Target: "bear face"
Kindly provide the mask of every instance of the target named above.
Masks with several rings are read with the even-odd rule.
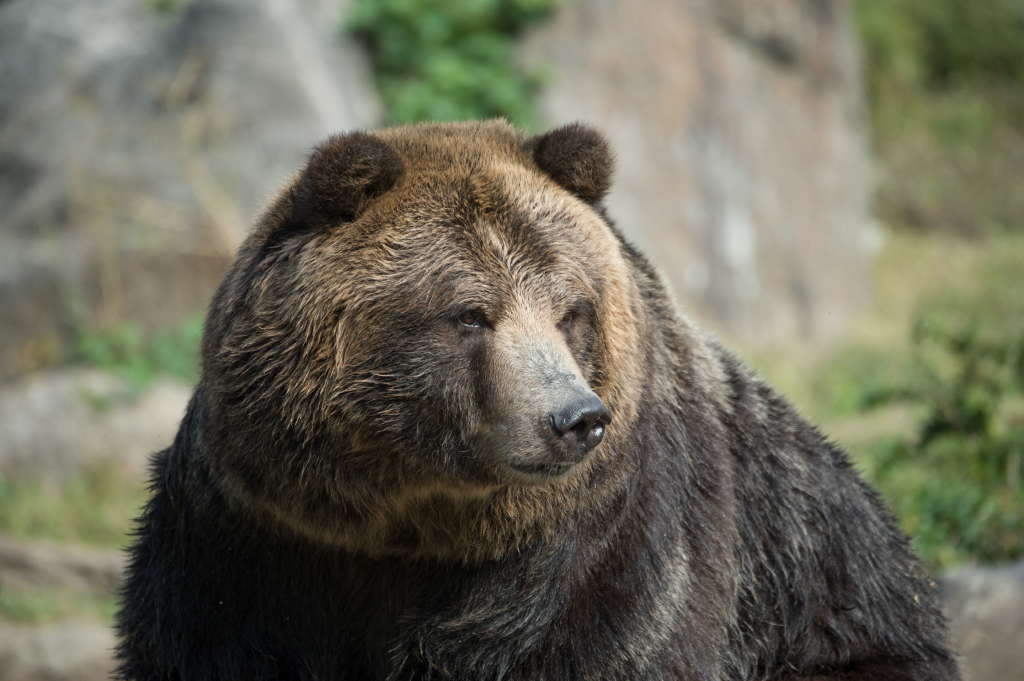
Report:
[[[643,360],[635,355],[645,328],[637,289],[618,241],[595,207],[610,182],[611,157],[604,139],[584,127],[572,126],[527,139],[502,122],[472,125],[432,125],[334,137],[318,148],[297,180],[278,199],[246,244],[211,307],[203,360],[204,387],[213,396],[207,438],[216,476],[236,500],[323,540],[370,552],[413,552],[500,555],[556,525],[556,518],[602,499],[592,488],[623,465],[621,437],[635,419]]]

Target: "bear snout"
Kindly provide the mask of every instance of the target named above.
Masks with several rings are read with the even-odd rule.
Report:
[[[541,484],[568,473],[600,445],[612,420],[611,413],[587,383],[570,350],[560,337],[544,337],[542,327],[530,335],[515,327],[506,335],[499,326],[496,355],[500,369],[494,373],[509,377],[508,385],[515,388],[495,394],[499,400],[489,427],[494,448],[505,465],[526,478],[515,477],[528,484]]]
[[[596,394],[589,392],[564,404],[561,409],[548,414],[548,420],[554,433],[565,445],[571,455],[576,455],[576,462],[582,459],[587,452],[597,447],[603,439],[606,427],[611,422],[611,415]]]
[[[534,434],[534,444],[512,449],[516,452],[506,458],[507,464],[519,474],[526,474],[528,482],[532,484],[542,483],[567,474],[579,464],[601,443],[612,416],[597,395],[587,388],[577,384],[564,386],[549,396],[548,406],[535,413],[537,428],[529,430]]]

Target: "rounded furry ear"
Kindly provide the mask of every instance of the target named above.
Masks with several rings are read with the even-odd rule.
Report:
[[[614,158],[607,141],[602,134],[590,127],[580,123],[572,123],[530,139],[527,145],[537,166],[561,186],[593,206],[601,201],[610,189],[614,170]]]
[[[327,222],[347,222],[355,219],[370,200],[383,194],[393,186],[403,172],[402,160],[393,148],[379,138],[363,132],[354,132],[330,137],[315,148],[301,174],[297,188],[297,207],[306,219]]]

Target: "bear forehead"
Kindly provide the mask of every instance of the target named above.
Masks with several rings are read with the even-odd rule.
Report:
[[[593,241],[614,241],[613,236],[591,207],[561,187],[538,168],[528,148],[529,141],[510,125],[501,120],[483,122],[432,124],[390,128],[375,133],[400,156],[404,171],[398,186],[383,197],[382,204],[395,203],[409,217],[426,221],[436,218],[444,219],[468,212],[493,214],[508,226],[516,226],[510,217],[519,217],[523,223],[542,228],[557,222],[561,228],[560,235],[570,235],[565,227],[571,224]]]
[[[408,169],[443,166],[446,171],[455,174],[477,167],[482,159],[504,158],[526,160],[529,156],[524,145],[526,139],[514,128],[501,120],[497,121],[424,124],[387,128],[373,133],[399,154]]]
[[[339,254],[338,268],[330,268],[352,282],[344,288],[364,300],[388,301],[401,300],[425,312],[432,308],[479,306],[492,311],[513,299],[528,300],[560,307],[586,297],[598,297],[609,274],[619,269],[606,258],[606,249],[592,243],[580,227],[555,215],[540,220],[524,215],[480,215],[465,217],[433,212],[417,220],[416,216],[380,227],[375,237],[354,257],[351,251]]]
[[[593,209],[557,185],[535,167],[510,134],[504,148],[488,143],[474,144],[461,137],[453,138],[451,146],[429,134],[396,146],[406,167],[403,177],[391,191],[371,203],[355,223],[334,229],[325,246],[339,255],[338,267],[359,277],[357,284],[373,288],[376,281],[385,281],[388,289],[405,293],[441,288],[467,287],[494,292],[501,284],[578,289],[583,282],[597,283],[613,273],[625,273],[625,266],[612,231]]]

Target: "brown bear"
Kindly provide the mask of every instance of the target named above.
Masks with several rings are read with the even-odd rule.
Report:
[[[532,138],[501,122],[419,125],[335,136],[324,142],[260,218],[211,303],[203,341],[201,378],[173,445],[155,458],[152,498],[142,516],[118,615],[120,678],[136,680],[389,680],[742,679],[950,680],[961,678],[932,584],[877,494],[859,478],[844,455],[743,364],[675,310],[658,275],[607,219],[601,201],[610,186],[613,158],[602,136],[575,124]]]

